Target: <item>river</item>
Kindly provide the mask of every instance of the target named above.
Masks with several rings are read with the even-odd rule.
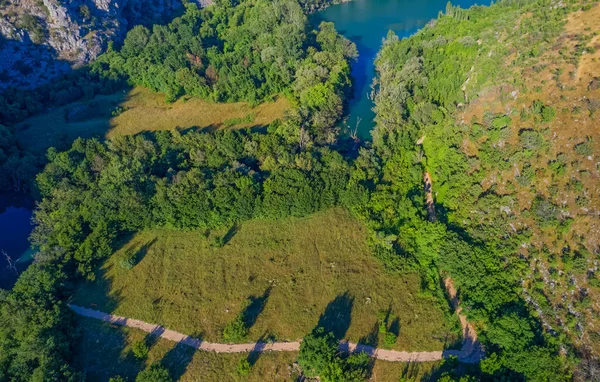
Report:
[[[372,110],[373,104],[368,96],[372,80],[375,75],[374,61],[379,50],[383,39],[389,30],[394,31],[399,38],[410,36],[426,25],[431,20],[438,16],[439,11],[445,11],[447,0],[356,0],[334,5],[312,15],[311,22],[316,26],[322,21],[333,21],[337,30],[357,45],[359,56],[358,60],[353,64],[352,71],[354,82],[354,96],[349,105],[347,124],[351,129],[355,128],[358,120],[358,137],[363,140],[371,139],[370,133],[374,126],[373,120],[375,116]],[[472,0],[453,0],[452,4],[467,8],[477,3]],[[479,4],[488,3],[480,0]]]
[[[11,288],[15,282],[18,276],[17,272],[21,272],[31,263],[32,257],[32,253],[28,239],[33,227],[31,222],[33,206],[31,199],[25,197],[0,195],[0,288],[7,289]],[[9,263],[5,257],[5,253],[9,256],[17,271],[9,267]]]

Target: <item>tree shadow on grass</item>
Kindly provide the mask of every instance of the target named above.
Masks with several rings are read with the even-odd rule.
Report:
[[[164,332],[165,330],[166,329],[160,326],[157,326],[157,327],[146,335],[143,341],[144,341],[149,350],[160,340],[161,336]]]
[[[232,238],[239,232],[240,226],[236,224],[234,224],[225,234],[222,239],[222,243],[223,245],[227,245]]]
[[[189,365],[192,361],[197,349],[186,345],[182,343],[178,343],[166,353],[161,360],[161,364],[169,370],[172,381],[178,381],[184,375]]]
[[[254,347],[248,355],[247,360],[250,366],[254,366],[262,354],[266,344],[274,341],[275,339],[273,335],[267,332],[265,332],[257,341]]]
[[[248,330],[253,327],[262,311],[263,311],[272,289],[272,286],[269,286],[261,296],[251,296],[249,299],[249,303],[241,314],[243,322],[245,326]]]
[[[396,317],[391,323],[389,328],[388,331],[388,332],[392,333],[397,337],[399,337],[400,333],[400,322],[398,317]]]
[[[130,255],[132,256],[134,263],[134,265],[136,265],[142,261],[145,257],[147,254],[149,249],[156,243],[157,239],[157,237],[153,238],[153,239],[148,241],[140,247],[136,249],[137,245],[138,244],[131,246],[128,250],[127,248],[127,252],[134,252],[134,253]]]
[[[413,380],[417,380],[420,374],[421,364],[420,362],[407,362],[404,367],[402,371],[401,378],[401,380],[411,381]]]
[[[351,323],[351,315],[354,299],[346,290],[342,295],[338,295],[334,300],[330,302],[323,313],[320,317],[315,330],[321,327],[324,329],[325,333],[332,332],[337,341],[343,339]]]
[[[376,321],[373,326],[370,332],[366,335],[360,338],[358,342],[359,345],[365,345],[373,347],[377,347],[378,343],[379,331],[379,323]]]

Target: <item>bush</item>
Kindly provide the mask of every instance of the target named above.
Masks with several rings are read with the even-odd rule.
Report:
[[[543,106],[541,112],[542,121],[545,122],[551,122],[555,119],[556,113],[556,111],[554,107],[550,106]]]
[[[126,270],[130,270],[135,266],[136,262],[136,258],[134,253],[128,253],[121,259],[119,263],[121,267],[122,268]]]
[[[575,151],[578,155],[585,156],[591,156],[593,153],[593,149],[590,143],[591,142],[584,142],[575,146]]]
[[[147,358],[149,352],[149,348],[145,340],[141,340],[133,344],[132,349],[132,351],[135,357],[139,359],[143,359]]]
[[[560,212],[557,206],[551,203],[551,202],[540,197],[537,197],[533,202],[531,211],[535,220],[536,220],[541,227],[556,226],[560,223],[559,218]]]
[[[524,149],[533,150],[539,150],[543,148],[545,143],[545,139],[543,138],[542,134],[536,131],[530,130],[523,130],[519,136],[520,142]]]
[[[240,313],[234,320],[227,323],[223,331],[223,337],[226,342],[233,343],[237,343],[241,342],[245,340],[248,334],[248,329],[244,323],[242,315]]]
[[[248,360],[246,359],[242,359],[238,364],[237,370],[237,374],[241,376],[245,376],[249,375],[251,368],[251,366]]]
[[[397,335],[391,332],[387,332],[385,335],[384,340],[384,345],[389,347],[394,345],[396,343],[397,339]]]
[[[139,373],[136,378],[136,382],[171,382],[173,381],[167,369],[163,366],[159,364],[153,364],[151,367]]]
[[[307,377],[315,377],[321,375],[330,364],[334,362],[337,352],[338,344],[334,337],[333,333],[325,333],[323,328],[318,328],[312,333],[305,337],[301,343],[299,352],[298,363]]]

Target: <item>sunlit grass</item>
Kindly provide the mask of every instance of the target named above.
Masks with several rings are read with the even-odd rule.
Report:
[[[421,294],[419,277],[415,274],[394,274],[386,271],[370,252],[366,244],[366,229],[342,209],[334,209],[306,218],[291,218],[279,221],[254,220],[243,224],[223,248],[211,246],[216,232],[206,237],[203,232],[150,231],[136,234],[101,268],[96,281],[82,286],[75,295],[75,303],[127,317],[140,319],[212,341],[222,341],[222,328],[244,309],[251,297],[262,297],[268,289],[270,293],[249,332],[249,340],[268,338],[280,340],[295,340],[303,337],[315,327],[328,305],[338,298],[329,308],[330,313],[334,307],[339,309],[325,319],[343,335],[346,328],[345,338],[356,342],[372,334],[371,342],[384,343],[377,333],[377,317],[380,312],[391,311],[390,325],[397,316],[399,327],[399,338],[394,348],[399,350],[424,351],[440,350],[457,339],[457,319],[448,310],[446,302]],[[141,252],[139,262],[132,270],[125,270],[119,263],[125,252]]]
[[[212,103],[199,99],[181,99],[172,104],[165,104],[163,95],[141,87],[136,87],[129,91],[121,91],[111,95],[100,95],[91,100],[77,102],[52,109],[47,112],[30,118],[17,125],[17,136],[20,144],[29,151],[42,152],[51,146],[58,147],[65,147],[78,137],[88,138],[93,136],[110,137],[120,134],[135,134],[147,131],[199,128],[204,129],[258,127],[266,126],[276,119],[282,118],[290,103],[283,96],[272,102],[266,102],[254,107],[245,102],[231,103]]]
[[[118,375],[133,380],[138,372],[154,363],[160,363],[168,368],[174,380],[187,381],[219,382],[228,381],[295,381],[299,374],[293,365],[298,356],[298,352],[267,352],[260,354],[221,354],[199,351],[161,339],[153,339],[146,333],[136,329],[117,327],[92,319],[78,317],[78,325],[81,335],[76,351],[75,366],[84,373],[87,381],[106,381],[110,377]],[[441,362],[407,363],[376,361],[371,372],[371,381],[396,382],[403,376],[408,380],[436,380],[436,372]],[[147,360],[137,360],[132,353],[132,345],[140,341],[147,341],[150,349]],[[244,377],[237,374],[238,363],[247,358],[252,364],[249,375]]]

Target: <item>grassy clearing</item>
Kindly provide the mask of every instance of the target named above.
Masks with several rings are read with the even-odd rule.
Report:
[[[137,233],[101,268],[96,281],[81,286],[75,295],[74,303],[113,313],[154,323],[211,341],[223,341],[222,328],[244,310],[250,327],[248,340],[268,339],[297,340],[310,332],[318,323],[335,332],[341,338],[382,346],[383,340],[377,329],[378,314],[389,311],[388,328],[400,336],[393,349],[416,351],[439,350],[455,342],[459,332],[457,319],[449,311],[446,302],[421,294],[419,276],[412,274],[400,275],[387,272],[368,250],[366,243],[366,229],[342,209],[334,209],[301,219],[293,218],[277,221],[251,221],[226,234],[226,244],[220,249],[210,244],[226,233],[156,231]],[[120,260],[130,252],[137,252],[138,262],[130,271],[120,266]]]
[[[299,376],[293,365],[298,356],[298,352],[271,352],[260,354],[222,354],[202,352],[161,339],[156,340],[139,330],[121,327],[115,327],[103,322],[87,318],[78,318],[78,325],[81,335],[76,355],[75,364],[78,369],[84,372],[88,381],[105,381],[116,374],[133,381],[137,373],[155,362],[159,362],[168,368],[174,380],[215,382],[230,381],[294,381]],[[402,377],[414,380],[435,380],[440,362],[410,364],[376,361],[371,372],[371,381],[396,382]],[[143,360],[136,359],[132,351],[133,344],[144,341],[149,345],[148,357]],[[239,362],[247,358],[252,366],[248,376],[240,376],[237,372]]]
[[[215,129],[227,127],[231,128],[264,127],[276,119],[283,117],[285,111],[289,106],[287,99],[283,98],[253,107],[244,102],[216,104],[198,99],[181,99],[172,104],[165,104],[163,95],[141,87],[136,87],[128,92],[120,92],[110,95],[100,95],[91,100],[73,103],[30,118],[17,125],[19,143],[29,150],[36,152],[41,152],[52,146],[65,147],[78,137],[88,137],[97,136],[109,138],[119,134],[135,134],[146,131],[198,128]]]

